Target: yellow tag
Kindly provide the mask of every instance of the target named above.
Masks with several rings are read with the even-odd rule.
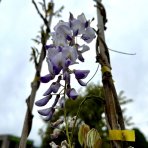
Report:
[[[105,72],[111,72],[111,69],[107,66],[103,66],[101,69],[103,75]]]
[[[128,141],[133,141],[134,143],[135,139],[135,134],[134,130],[109,130],[109,140],[113,140]]]
[[[125,139],[125,140],[122,141],[133,141],[134,143],[135,139],[135,131],[133,130],[122,130],[122,134]]]

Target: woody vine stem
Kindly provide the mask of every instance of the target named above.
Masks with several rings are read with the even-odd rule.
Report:
[[[97,53],[96,60],[100,63],[102,70],[102,79],[105,96],[105,111],[108,127],[109,130],[115,129],[120,130],[124,130],[125,128],[123,117],[120,105],[118,99],[116,91],[112,77],[111,70],[110,60],[108,48],[105,42],[105,39],[104,30],[106,30],[105,23],[106,25],[107,20],[106,15],[106,11],[102,3],[101,4],[101,0],[96,0],[97,13],[98,17],[98,34],[96,44],[96,55]],[[119,148],[125,148],[127,147],[127,143],[125,142],[121,142],[113,141],[112,143],[111,141],[112,147]]]

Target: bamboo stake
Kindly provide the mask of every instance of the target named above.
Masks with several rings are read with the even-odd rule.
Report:
[[[26,101],[27,105],[27,109],[24,122],[23,128],[19,145],[19,148],[26,148],[27,137],[29,136],[31,130],[33,118],[32,112],[35,99],[36,94],[38,89],[40,85],[40,81],[39,81],[42,65],[46,55],[46,51],[45,46],[48,39],[48,38],[50,31],[50,27],[53,14],[53,4],[52,6],[50,14],[47,19],[47,12],[45,12],[45,17],[41,14],[34,0],[32,0],[32,2],[34,5],[38,13],[43,21],[46,28],[46,31],[42,30],[43,32],[41,34],[41,40],[42,46],[40,56],[38,61],[37,63],[37,59],[34,59],[35,63],[35,67],[36,71],[33,82],[31,84],[31,92],[29,96]],[[44,1],[43,1],[44,3],[46,2]]]
[[[103,71],[102,74],[102,79],[105,96],[105,112],[107,121],[108,129],[111,130],[115,129],[118,130],[125,129],[125,127],[122,112],[118,99],[115,87],[113,81],[111,71],[110,59],[109,54],[108,48],[105,42],[105,36],[104,34],[105,24],[107,21],[106,16],[106,12],[104,7],[101,2],[101,0],[96,0],[97,6],[96,4],[97,9],[98,25],[98,35],[96,43],[96,55],[97,53],[96,61],[100,63],[101,67]],[[126,144],[122,143],[124,142],[113,141],[111,144],[113,148],[126,148]],[[103,70],[104,68],[106,69],[104,70]]]

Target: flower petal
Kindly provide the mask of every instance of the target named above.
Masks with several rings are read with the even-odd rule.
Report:
[[[73,20],[74,18],[73,14],[70,12],[69,21]]]
[[[50,96],[47,96],[35,102],[35,105],[39,106],[43,106],[47,104],[48,102],[52,97],[52,95],[48,95]]]
[[[78,97],[78,94],[74,88],[73,88],[69,90],[68,89],[67,95],[68,97],[74,100]]]
[[[82,47],[81,53],[83,53],[89,50],[90,49],[89,46],[88,46],[84,44],[80,47]]]
[[[69,67],[73,62],[68,58],[69,59],[66,59],[65,63],[65,67]]]
[[[48,74],[40,78],[40,81],[43,83],[47,83],[54,78],[54,76],[50,74]]]
[[[72,37],[69,35],[67,35],[66,38],[68,41],[72,41]]]
[[[52,108],[45,108],[47,109],[38,110],[38,113],[43,116],[47,116],[52,112]]]
[[[45,45],[46,50],[48,50],[50,48],[54,48],[56,46],[53,44],[49,44],[51,45]]]
[[[62,52],[59,52],[59,53],[52,57],[51,59],[52,67],[53,65],[53,70],[56,75],[59,74],[60,70],[61,71],[63,63],[65,59],[63,57]]]
[[[49,113],[46,118],[43,119],[46,121],[47,121],[51,120],[55,111],[55,108],[51,108],[50,112]]]
[[[76,79],[82,79],[86,78],[90,71],[91,70],[74,70],[74,72]]]
[[[89,27],[90,23],[90,21],[86,21],[85,26],[85,28]]]
[[[91,27],[87,27],[84,33],[83,33],[81,38],[86,42],[89,43],[97,36],[95,36],[95,32]]]
[[[57,82],[53,82],[51,85],[51,89],[53,93],[57,93],[61,85],[61,84]]]
[[[43,95],[44,96],[46,96],[52,93],[53,91],[53,93],[57,93],[61,85],[61,84],[57,82],[53,82],[48,89]]]
[[[47,56],[46,60],[48,64],[48,69],[50,73],[50,74],[54,75],[53,68],[53,66],[49,58]]]
[[[69,22],[59,21],[59,23],[54,27],[55,33],[54,32],[52,38],[53,36],[53,42],[57,45],[64,45],[65,46],[68,42],[67,41],[67,35],[69,38],[68,39],[70,39],[71,38],[72,40],[72,32],[70,28],[70,26]]]
[[[80,16],[79,14],[77,18],[81,23],[85,24],[87,21],[85,16],[83,12]]]
[[[51,85],[43,95],[44,96],[50,95],[52,92]]]
[[[50,59],[54,56],[59,52],[59,49],[54,45],[52,44],[46,47],[48,47],[47,53],[47,57]]]
[[[62,55],[63,53],[63,58],[66,59],[70,59],[71,60],[71,64],[75,63],[78,56],[78,54],[76,48],[70,46],[66,46],[63,48]],[[63,62],[64,62],[64,61],[63,60]]]
[[[86,86],[88,84],[86,83],[80,79],[79,79],[77,80],[80,85],[82,86]]]
[[[55,75],[58,75],[60,72],[62,68],[63,67],[58,67],[57,65],[53,65],[53,70]]]
[[[85,28],[84,24],[82,24],[80,20],[76,19],[72,19],[74,20],[70,21],[71,25],[71,29],[73,30],[73,35],[76,36],[84,32]]]
[[[78,58],[81,62],[85,62],[83,61],[85,60],[81,52],[79,50],[78,52]]]

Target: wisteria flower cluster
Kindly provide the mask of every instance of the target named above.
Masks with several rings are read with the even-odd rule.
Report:
[[[60,21],[58,23],[54,28],[54,32],[51,33],[53,43],[49,45],[46,45],[47,53],[47,60],[49,72],[50,73],[40,78],[41,83],[47,83],[56,79],[56,81],[52,82],[49,88],[43,95],[45,96],[43,99],[36,101],[35,105],[39,106],[43,106],[47,104],[50,99],[54,96],[56,96],[53,104],[50,108],[42,109],[37,112],[43,116],[46,116],[45,120],[50,120],[52,117],[56,107],[57,103],[59,103],[61,107],[64,107],[65,100],[66,94],[68,98],[75,100],[78,96],[78,94],[75,89],[71,87],[71,75],[73,74],[78,82],[81,86],[86,86],[86,83],[82,80],[86,78],[89,73],[89,70],[77,70],[75,69],[71,70],[70,67],[71,65],[78,64],[78,61],[83,62],[84,62],[84,58],[82,54],[87,51],[89,50],[89,46],[85,45],[87,44],[80,45],[77,43],[77,39],[79,38],[88,44],[89,43],[95,38],[95,33],[94,29],[90,27],[90,20],[86,20],[85,16],[83,13],[76,18],[74,18],[73,14],[70,13],[69,21],[68,22]],[[64,81],[64,86],[63,84]]]

